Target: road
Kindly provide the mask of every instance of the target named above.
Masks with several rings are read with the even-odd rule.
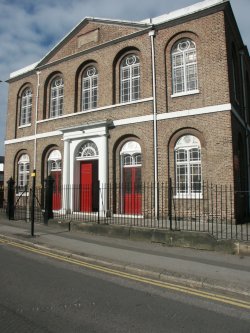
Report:
[[[147,282],[141,277],[135,278],[121,274],[105,273],[105,269],[89,268],[79,262],[74,262],[69,259],[54,256],[50,257],[30,248],[20,247],[1,242],[0,250],[0,332],[4,333],[67,332],[82,332],[86,333],[103,332],[145,332],[158,333],[165,332],[192,332],[249,333],[250,321],[250,302],[230,304],[230,300],[216,301],[216,297],[207,297],[195,296],[194,293],[182,291],[177,285],[176,291],[161,284]]]

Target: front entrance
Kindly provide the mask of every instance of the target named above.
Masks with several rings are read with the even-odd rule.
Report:
[[[61,190],[62,192],[61,183],[61,154],[59,150],[55,149],[50,152],[50,153],[48,157],[48,174],[49,176],[50,174],[54,181],[53,185],[53,189],[52,206],[53,210],[60,210],[62,202],[61,197]]]
[[[80,211],[85,212],[94,212],[98,211],[99,203],[99,194],[98,171],[98,160],[94,160],[92,161],[82,161],[80,164]]]
[[[57,210],[61,209],[61,171],[51,171],[51,175],[54,180],[53,189],[53,201],[52,206],[53,210]]]
[[[130,215],[142,215],[142,186],[141,173],[142,159],[141,148],[139,144],[135,141],[127,141],[122,147],[120,154],[121,156],[121,163],[122,167],[121,182],[122,186],[121,190],[122,196],[121,201],[122,209],[122,213]]]
[[[124,213],[127,214],[135,214],[137,215],[142,213],[142,196],[141,189],[142,191],[141,176],[141,168],[140,166],[138,167],[127,167],[123,169],[123,181],[124,189],[123,187],[124,199]]]

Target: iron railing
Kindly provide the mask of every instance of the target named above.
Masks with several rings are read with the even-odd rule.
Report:
[[[36,222],[42,222],[46,210],[45,203],[46,191],[51,191],[53,218],[57,220],[73,221],[120,225],[134,227],[140,227],[186,231],[206,232],[218,239],[237,239],[245,241],[250,241],[249,211],[250,191],[235,191],[232,186],[220,186],[204,182],[199,192],[189,194],[183,193],[177,188],[166,183],[157,184],[147,183],[131,186],[131,184],[99,184],[94,191],[92,187],[77,185],[69,185],[58,187],[35,188],[35,202],[34,213]],[[29,221],[31,213],[30,209],[32,192],[27,188],[21,191],[15,187],[14,212],[14,219]],[[7,190],[2,188],[3,198],[3,204],[0,210],[5,212],[7,205]]]

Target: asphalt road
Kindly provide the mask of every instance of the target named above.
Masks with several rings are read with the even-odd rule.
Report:
[[[0,247],[0,333],[67,332],[107,332],[111,333],[116,332],[149,332],[153,333],[180,332],[204,333],[209,332],[250,333],[250,310],[240,308],[211,300],[173,291],[156,286],[130,280],[96,271],[20,249],[15,248],[3,243]]]

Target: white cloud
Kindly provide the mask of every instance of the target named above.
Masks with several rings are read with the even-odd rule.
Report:
[[[197,2],[196,0],[181,0],[169,2],[162,0],[143,0],[145,1],[123,0],[45,0],[41,1],[25,0],[0,0],[0,79],[4,80],[8,79],[10,73],[35,62],[42,58],[50,49],[78,23],[86,16],[91,16],[107,18],[131,20],[139,20],[164,14],[173,10],[188,6]],[[250,41],[248,15],[250,11],[250,0],[230,0],[245,43],[250,47]],[[1,118],[0,127],[0,155],[3,155],[3,145],[5,129],[5,120],[7,105],[7,84],[0,83],[0,114]]]

